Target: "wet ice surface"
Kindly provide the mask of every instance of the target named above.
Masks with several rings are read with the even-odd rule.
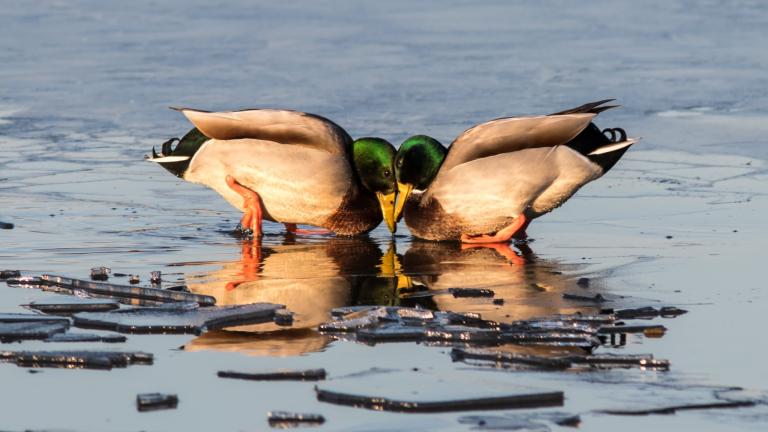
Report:
[[[290,330],[270,323],[192,335],[132,335],[122,344],[22,342],[1,345],[2,351],[103,350],[140,351],[154,354],[154,365],[105,371],[50,369],[37,373],[0,363],[1,401],[5,429],[140,430],[240,430],[265,428],[270,410],[320,414],[332,430],[468,430],[467,417],[490,413],[397,414],[318,403],[312,383],[227,380],[215,376],[219,370],[241,371],[327,369],[327,386],[347,386],[366,395],[366,380],[386,371],[457,384],[457,391],[482,393],[484,381],[504,390],[523,387],[565,392],[564,406],[551,410],[579,416],[588,430],[755,430],[768,422],[766,407],[680,412],[672,416],[618,417],[594,412],[722,402],[722,386],[744,386],[758,394],[768,388],[768,376],[758,360],[766,356],[763,332],[766,305],[763,259],[766,243],[766,88],[766,5],[760,2],[675,2],[636,4],[544,2],[525,6],[491,3],[330,5],[320,2],[277,5],[223,5],[207,2],[132,3],[109,7],[101,3],[10,3],[0,9],[0,77],[6,89],[0,99],[0,221],[14,227],[0,231],[0,268],[88,279],[92,267],[111,267],[110,283],[128,284],[115,273],[138,275],[147,289],[152,271],[162,271],[162,289],[186,285],[193,293],[214,296],[220,306],[266,301],[285,305],[296,314]],[[333,118],[354,136],[377,135],[399,142],[412,133],[430,133],[446,143],[469,125],[503,115],[554,111],[605,97],[617,97],[626,108],[601,115],[599,126],[621,126],[643,139],[607,177],[582,189],[566,206],[532,224],[529,248],[461,250],[458,246],[411,241],[403,225],[393,245],[382,227],[365,239],[284,236],[281,226],[269,225],[261,247],[244,244],[229,234],[240,216],[212,191],[182,182],[141,159],[153,145],[185,132],[189,125],[167,105],[187,105],[209,109],[273,106],[306,110]],[[451,348],[410,343],[358,344],[314,331],[336,307],[371,304],[478,313],[485,319],[503,322],[555,314],[596,313],[598,309],[677,306],[690,312],[673,319],[627,320],[632,325],[664,325],[668,330],[660,339],[634,334],[608,339],[594,354],[651,354],[672,363],[668,372],[633,369],[551,372],[508,370],[451,361]],[[30,313],[19,305],[57,299],[59,294],[1,285],[0,312]],[[146,414],[135,410],[138,393],[178,394],[179,408]],[[514,354],[561,356],[569,352],[506,344],[501,350]],[[494,297],[458,298],[446,293],[451,288],[492,289]],[[565,299],[564,292],[621,299],[618,305]],[[375,378],[391,385],[384,394],[403,396],[401,382]],[[547,416],[522,418],[557,430]],[[491,412],[506,417],[528,412]]]

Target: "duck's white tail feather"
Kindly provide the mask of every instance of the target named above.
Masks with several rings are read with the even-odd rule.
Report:
[[[616,143],[612,143],[598,148],[588,154],[588,156],[593,156],[608,153],[626,148],[638,142],[640,138],[632,138]]]
[[[150,158],[145,159],[150,162],[163,163],[179,162],[184,161],[190,159],[190,156],[162,156],[164,157]]]

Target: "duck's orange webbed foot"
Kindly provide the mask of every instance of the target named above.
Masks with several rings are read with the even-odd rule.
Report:
[[[475,235],[461,234],[461,242],[469,244],[494,243],[504,243],[508,242],[519,232],[525,233],[525,229],[529,223],[528,219],[524,214],[520,214],[513,223],[492,235],[485,234]]]
[[[323,228],[313,229],[303,229],[297,228],[297,224],[291,223],[284,223],[287,232],[292,234],[311,235],[324,235],[331,234],[331,231]]]
[[[240,223],[242,230],[251,229],[253,237],[257,238],[262,235],[262,214],[261,201],[258,193],[240,184],[231,176],[227,175],[225,179],[228,186],[235,192],[243,198],[244,202],[244,213]]]

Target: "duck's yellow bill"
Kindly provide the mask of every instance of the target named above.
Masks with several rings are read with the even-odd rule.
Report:
[[[376,195],[379,202],[382,214],[387,226],[391,233],[396,233],[396,228],[395,209],[396,191],[389,194],[384,194],[380,192],[377,192]]]
[[[400,220],[405,203],[409,197],[414,187],[412,184],[402,183],[398,182],[398,200],[394,212],[394,221],[396,222]]]

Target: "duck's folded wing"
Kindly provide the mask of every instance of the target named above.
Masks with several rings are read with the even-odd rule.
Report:
[[[466,130],[452,143],[447,156],[441,168],[441,172],[446,171],[458,165],[477,159],[530,148],[547,147],[552,147],[566,143],[578,135],[583,129],[587,127],[596,114],[587,112],[556,115],[502,118],[483,123]]]
[[[171,108],[180,111],[207,137],[220,140],[227,140],[247,138],[265,140],[286,144],[304,145],[326,151],[333,154],[348,154],[352,143],[351,137],[344,129],[328,119],[312,114],[288,110],[262,109],[222,112],[211,112],[187,108],[175,108]]]

